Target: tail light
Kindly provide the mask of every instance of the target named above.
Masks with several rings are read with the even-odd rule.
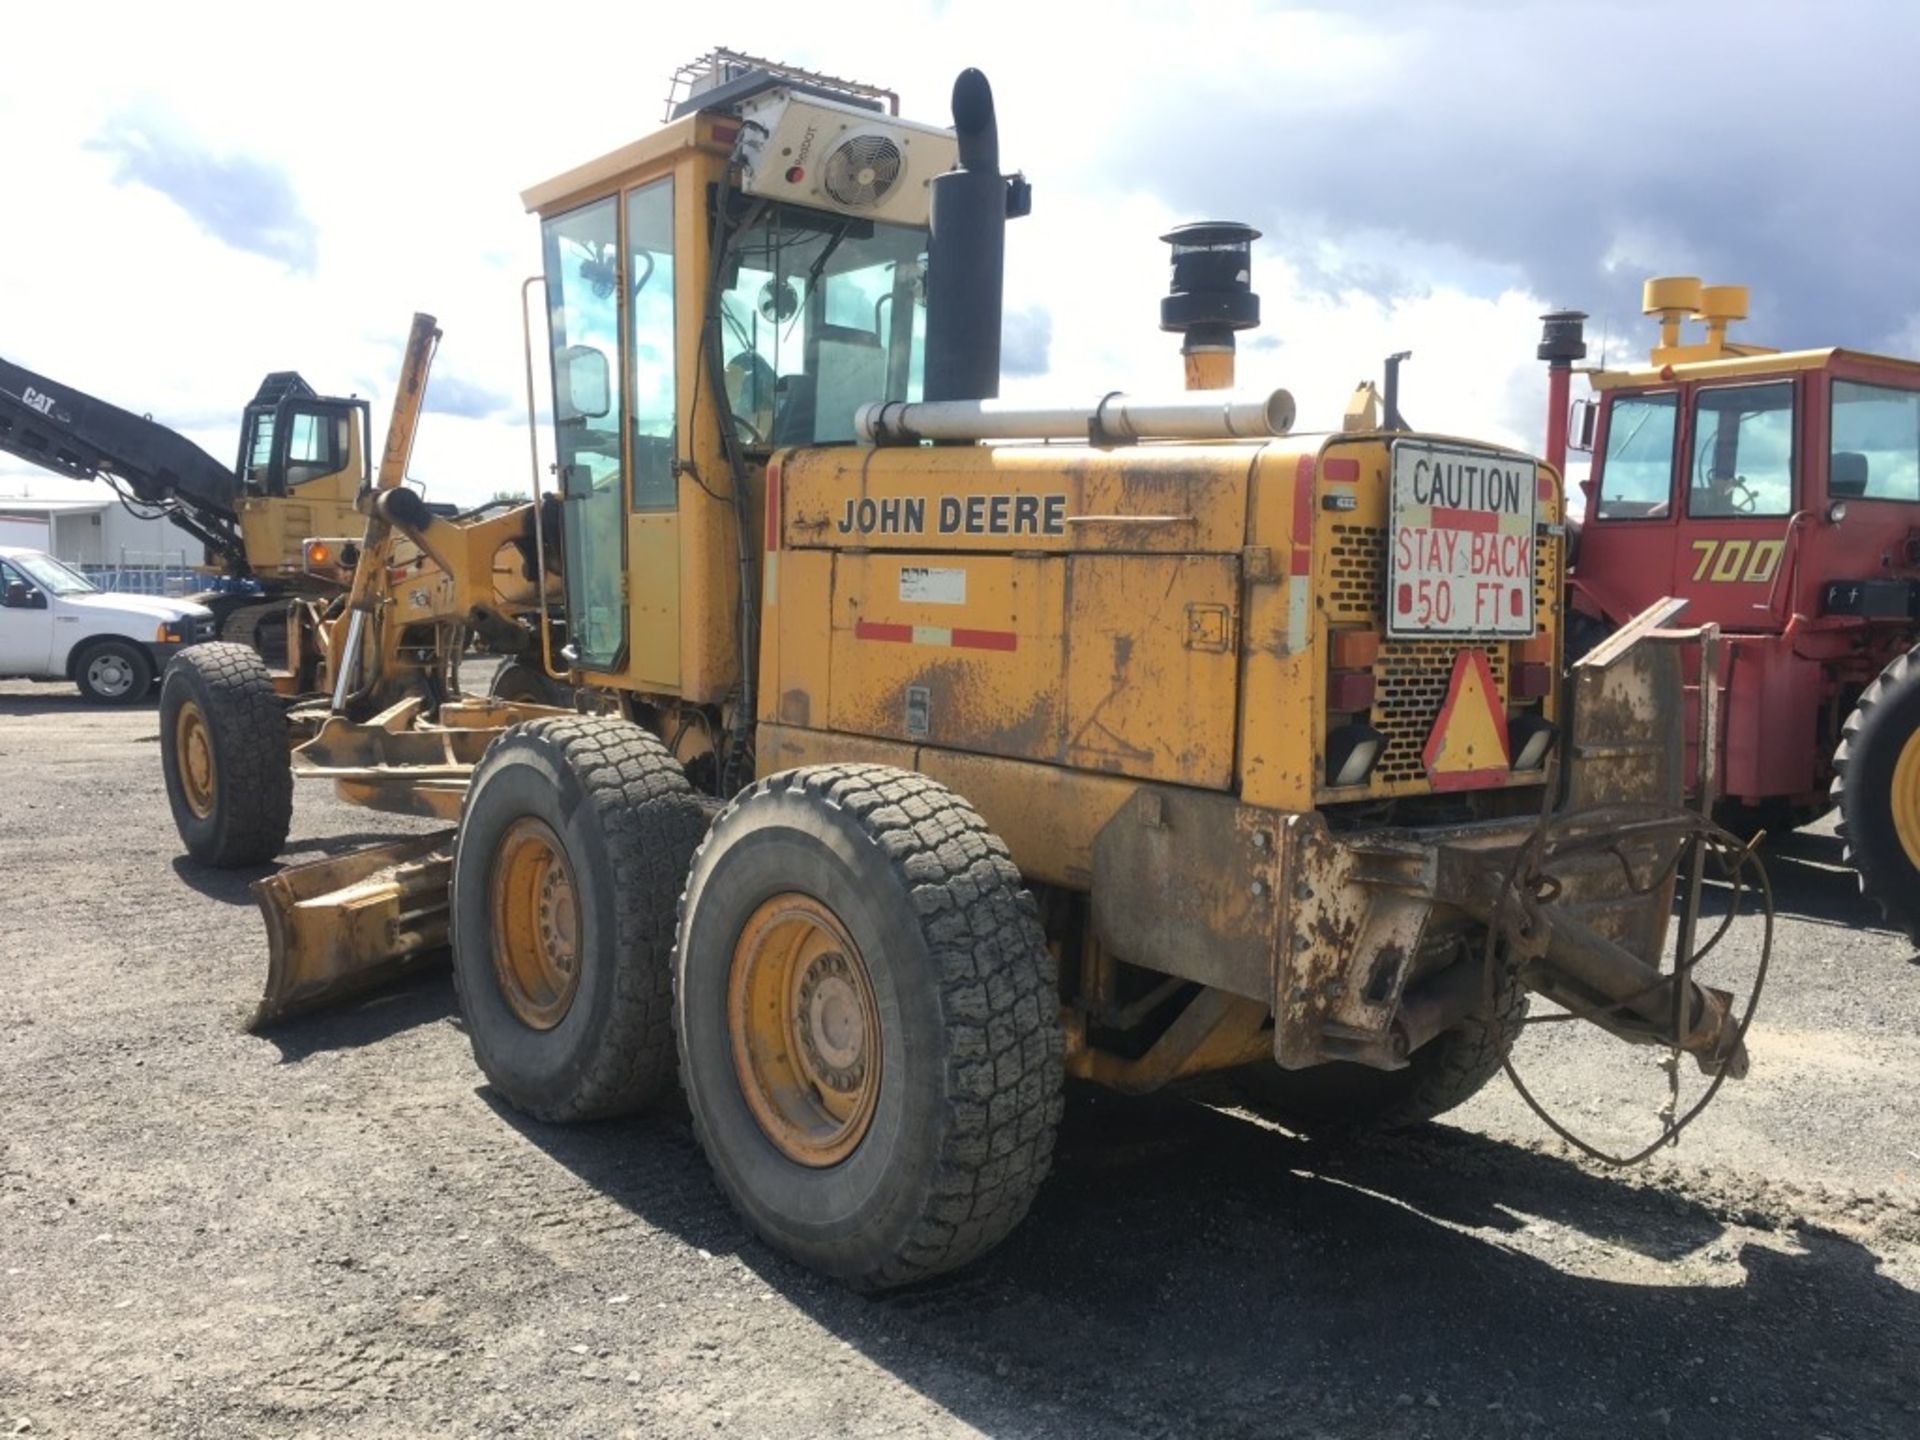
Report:
[[[1333,787],[1356,786],[1364,783],[1379,758],[1384,746],[1385,737],[1364,720],[1355,718],[1329,732],[1326,740],[1327,784]]]

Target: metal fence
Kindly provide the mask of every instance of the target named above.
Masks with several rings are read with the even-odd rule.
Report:
[[[205,588],[205,578],[189,568],[185,551],[145,552],[123,550],[115,561],[107,563],[83,563],[74,565],[102,590],[114,593],[177,597]]]

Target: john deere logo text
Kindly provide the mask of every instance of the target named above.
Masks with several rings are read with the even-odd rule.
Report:
[[[840,535],[918,535],[932,533],[943,535],[1017,536],[1024,535],[1058,536],[1066,534],[1066,494],[1045,495],[1005,494],[936,497],[931,503],[935,527],[928,531],[929,499],[925,497],[849,498],[835,527]]]

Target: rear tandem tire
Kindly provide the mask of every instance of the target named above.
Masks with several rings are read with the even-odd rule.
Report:
[[[720,1185],[749,1226],[777,1251],[864,1291],[911,1283],[971,1261],[999,1243],[1025,1215],[1049,1167],[1062,1106],[1063,1066],[1055,970],[1033,903],[1005,846],[971,807],[930,778],[878,765],[822,765],[771,776],[740,795],[715,823],[688,877],[676,954],[676,1017],[683,1080],[697,1136]]]
[[[631,1112],[658,1098],[674,1082],[670,970],[676,901],[709,815],[676,763],[654,735],[619,717],[571,716],[536,720],[509,729],[489,747],[472,777],[456,841],[451,891],[453,971],[459,1002],[477,1062],[493,1087],[515,1108],[544,1121],[572,1121]]]
[[[508,660],[496,671],[488,692],[490,699],[512,703],[516,702],[564,708],[571,704],[561,687],[538,666],[518,660]]]
[[[1862,893],[1875,902],[1889,921],[1920,945],[1920,651],[1919,647],[1891,661],[1860,697],[1844,726],[1835,757],[1831,793],[1840,810],[1845,859],[1856,869]]]
[[[174,657],[163,678],[159,715],[162,762],[170,808],[183,842],[195,861],[222,869],[270,862],[284,845],[291,823],[293,789],[286,714],[259,655],[247,646],[217,642],[191,646]]]
[[[1339,1061],[1293,1072],[1267,1062],[1233,1071],[1230,1082],[1249,1108],[1314,1139],[1350,1138],[1373,1132],[1406,1129],[1431,1120],[1465,1103],[1500,1072],[1528,1013],[1528,996],[1511,975],[1503,973],[1490,1005],[1413,1053],[1406,1068],[1391,1072]]]

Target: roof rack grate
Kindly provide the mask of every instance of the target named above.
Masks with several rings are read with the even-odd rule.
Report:
[[[899,115],[899,97],[895,91],[723,48],[715,48],[674,71],[663,117],[669,122],[685,111],[688,102],[699,95],[754,74],[763,74],[773,79],[793,82],[864,104],[884,101],[889,115]]]

